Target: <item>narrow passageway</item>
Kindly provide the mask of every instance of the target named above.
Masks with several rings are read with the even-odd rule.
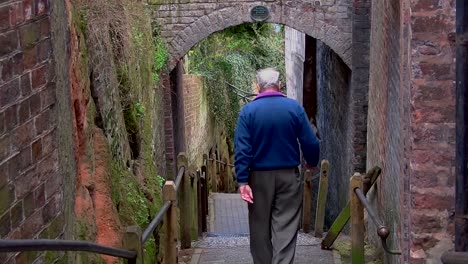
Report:
[[[209,232],[204,234],[203,238],[195,242],[190,252],[191,258],[184,257],[181,263],[199,264],[206,263],[233,263],[248,264],[253,263],[252,259],[250,255],[249,242],[248,213],[247,204],[241,200],[239,194],[212,193],[210,196],[209,228]],[[334,258],[333,251],[325,251],[320,249],[320,240],[308,234],[299,233],[296,251],[296,258],[294,263],[301,264],[311,263],[332,264],[342,263]],[[182,255],[187,255],[187,252],[181,252]]]

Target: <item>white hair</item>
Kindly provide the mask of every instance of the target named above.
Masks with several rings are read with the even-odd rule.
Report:
[[[258,71],[256,76],[258,85],[259,85],[261,91],[268,87],[268,86],[272,86],[272,85],[277,87],[278,86],[280,73],[276,70],[273,68],[267,68],[259,71]]]

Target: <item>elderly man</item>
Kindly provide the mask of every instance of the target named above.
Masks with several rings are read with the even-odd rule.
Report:
[[[269,68],[257,72],[257,88],[259,93],[254,101],[244,106],[240,113],[235,134],[235,166],[241,198],[248,202],[249,214],[250,244],[251,253],[255,264],[262,264],[293,263],[302,207],[302,196],[303,190],[302,181],[298,168],[300,164],[300,147],[308,166],[316,166],[319,158],[319,143],[302,106],[294,100],[286,98],[280,91],[279,72],[273,69]]]

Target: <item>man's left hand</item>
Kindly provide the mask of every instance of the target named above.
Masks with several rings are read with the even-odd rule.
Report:
[[[249,203],[253,204],[253,194],[251,189],[249,185],[243,185],[239,187],[241,198],[245,201]]]

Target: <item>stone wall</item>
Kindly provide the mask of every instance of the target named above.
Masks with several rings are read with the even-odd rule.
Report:
[[[383,174],[370,196],[377,207],[381,216],[393,231],[390,237],[392,246],[400,248],[403,253],[401,258],[387,256],[388,263],[438,263],[442,252],[452,247],[454,198],[454,147],[455,141],[454,108],[454,58],[453,45],[449,40],[449,33],[454,31],[454,1],[391,1],[381,1],[372,8],[372,39],[370,76],[367,166],[380,165],[383,169]],[[375,230],[369,222],[369,233],[372,239]],[[373,242],[378,243],[374,235]]]
[[[286,81],[287,95],[288,97],[297,100],[301,105],[303,101],[303,80],[304,68],[305,34],[298,31],[294,29],[289,27],[285,27],[285,57]]]
[[[349,134],[350,129],[346,120],[351,117],[348,109],[350,101],[350,82],[351,74],[350,70],[338,56],[337,54],[322,42],[317,41],[317,96],[318,100],[317,111],[317,125],[318,131],[321,137],[321,159],[326,159],[330,161],[329,182],[329,191],[327,203],[326,224],[330,225],[335,219],[348,200],[349,180],[352,174],[353,168],[351,161],[352,148],[349,138]]]
[[[351,62],[352,2],[347,0],[326,0],[310,1],[306,0],[294,1],[287,1],[269,0],[261,3],[255,0],[235,1],[226,0],[216,1],[202,1],[198,0],[189,2],[172,0],[165,1],[153,0],[147,0],[154,17],[160,26],[162,36],[167,40],[170,57],[170,70],[172,70],[179,61],[194,45],[214,32],[236,25],[253,22],[249,12],[254,6],[263,5],[269,9],[270,15],[266,21],[268,22],[286,25],[323,41],[328,45],[350,66]]]
[[[59,173],[57,140],[56,83],[55,68],[52,49],[51,32],[50,2],[46,0],[30,1],[7,1],[0,2],[0,172],[0,238],[59,238],[63,233],[64,222],[63,207],[63,175]],[[0,262],[6,262],[9,258],[11,263],[30,263],[40,256],[36,253],[21,253],[19,254],[0,254]]]

